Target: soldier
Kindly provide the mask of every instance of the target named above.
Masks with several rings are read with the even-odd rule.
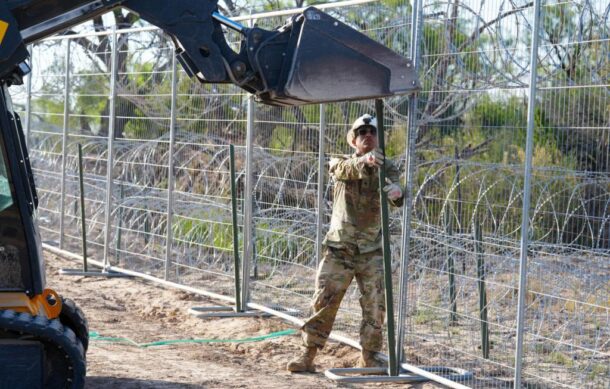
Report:
[[[399,171],[391,161],[385,160],[383,154],[378,150],[377,123],[375,117],[365,114],[356,120],[347,134],[348,144],[355,149],[354,155],[331,159],[329,168],[331,179],[334,183],[334,200],[330,228],[323,243],[324,255],[316,275],[316,290],[312,302],[313,314],[301,328],[304,348],[303,354],[287,364],[287,370],[294,372],[315,372],[313,361],[318,349],[323,348],[331,331],[339,306],[351,281],[355,276],[361,296],[362,319],[360,329],[360,343],[362,351],[358,367],[378,367],[382,364],[373,357],[382,347],[382,329],[385,317],[385,306],[380,212],[378,168],[385,163],[387,180],[384,189],[391,205],[402,206],[403,192],[399,184]]]

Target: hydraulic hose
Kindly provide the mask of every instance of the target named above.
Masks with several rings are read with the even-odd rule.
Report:
[[[108,337],[102,336],[97,332],[93,331],[89,333],[89,341],[102,341],[114,343],[123,343],[130,344],[137,347],[144,348],[168,345],[190,343],[240,343],[255,342],[283,336],[295,334],[297,330],[291,329],[275,332],[266,335],[237,339],[182,339],[164,340],[151,342],[139,343],[129,338],[117,337]]]

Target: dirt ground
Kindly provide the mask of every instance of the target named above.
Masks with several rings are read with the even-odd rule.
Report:
[[[299,349],[299,336],[288,335],[252,342],[201,343],[184,343],[143,348],[131,344],[91,339],[87,358],[87,388],[321,388],[410,388],[427,389],[444,387],[436,384],[372,383],[360,384],[338,383],[325,377],[323,371],[331,367],[354,367],[359,355],[359,351],[336,342],[329,343],[316,360],[318,373],[293,374],[285,370],[286,361],[292,358]],[[188,309],[194,306],[217,306],[218,302],[187,292],[166,288],[139,279],[117,278],[89,278],[59,275],[60,268],[74,268],[78,264],[46,252],[47,286],[76,301],[87,317],[91,332],[96,332],[102,337],[127,338],[139,343],[178,339],[212,339],[237,340],[265,335],[293,328],[293,325],[276,318],[216,318],[200,319],[188,314]]]

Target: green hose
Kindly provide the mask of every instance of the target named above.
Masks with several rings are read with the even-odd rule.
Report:
[[[253,337],[238,339],[180,339],[160,341],[145,343],[138,343],[128,338],[108,337],[101,336],[98,332],[93,331],[88,334],[91,341],[101,341],[119,343],[126,343],[143,348],[167,345],[185,343],[238,343],[255,342],[282,336],[291,335],[297,332],[293,329],[286,330],[270,333],[270,334]]]

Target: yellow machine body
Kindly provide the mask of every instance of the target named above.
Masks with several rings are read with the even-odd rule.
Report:
[[[13,310],[17,312],[25,312],[35,316],[43,315],[50,319],[53,319],[59,317],[62,307],[61,298],[53,289],[44,289],[42,293],[29,298],[25,293],[15,292],[6,292],[0,293],[0,310]]]

